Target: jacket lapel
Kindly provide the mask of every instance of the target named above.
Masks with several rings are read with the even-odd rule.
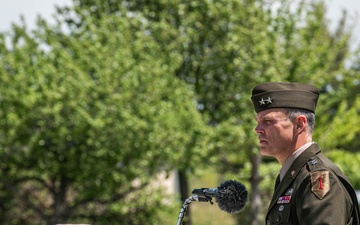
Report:
[[[268,209],[268,213],[269,213],[276,203],[277,201],[282,195],[292,184],[300,171],[310,158],[317,154],[320,150],[319,146],[315,143],[314,143],[298,157],[295,160],[285,175],[283,179],[274,191],[274,194],[271,201]]]

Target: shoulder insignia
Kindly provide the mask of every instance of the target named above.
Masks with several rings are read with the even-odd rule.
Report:
[[[324,197],[330,190],[329,171],[315,171],[310,174],[311,176],[311,190],[320,200],[324,198]]]

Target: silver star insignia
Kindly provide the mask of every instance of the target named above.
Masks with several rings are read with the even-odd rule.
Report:
[[[265,105],[265,101],[262,97],[260,101],[259,100],[260,105]]]
[[[268,99],[264,100],[267,101],[267,104],[271,104],[272,102],[272,100],[270,96],[269,95]]]

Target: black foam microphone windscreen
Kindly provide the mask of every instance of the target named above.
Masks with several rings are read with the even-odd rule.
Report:
[[[241,212],[245,206],[248,199],[248,193],[245,186],[239,182],[234,180],[229,180],[220,184],[217,188],[217,194],[215,195],[215,199],[218,204],[218,207],[222,210],[228,213],[233,214]]]

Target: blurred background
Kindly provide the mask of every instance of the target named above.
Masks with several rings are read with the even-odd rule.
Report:
[[[255,131],[255,115],[250,98],[252,88],[259,83],[270,81],[282,81],[310,83],[318,87],[321,93],[316,113],[317,117],[314,139],[322,148],[324,153],[339,165],[356,189],[360,190],[360,120],[360,28],[359,21],[360,1],[218,0],[182,0],[164,1],[132,0],[106,0],[0,1],[0,144],[0,225],[52,225],[60,223],[115,224],[133,225],[148,224],[175,224],[182,204],[194,188],[216,187],[225,180],[234,179],[244,184],[249,192],[249,199],[243,211],[238,214],[230,215],[209,203],[195,202],[190,205],[183,221],[183,225],[241,224],[264,225],[264,216],[280,166],[275,159],[260,156]]]

